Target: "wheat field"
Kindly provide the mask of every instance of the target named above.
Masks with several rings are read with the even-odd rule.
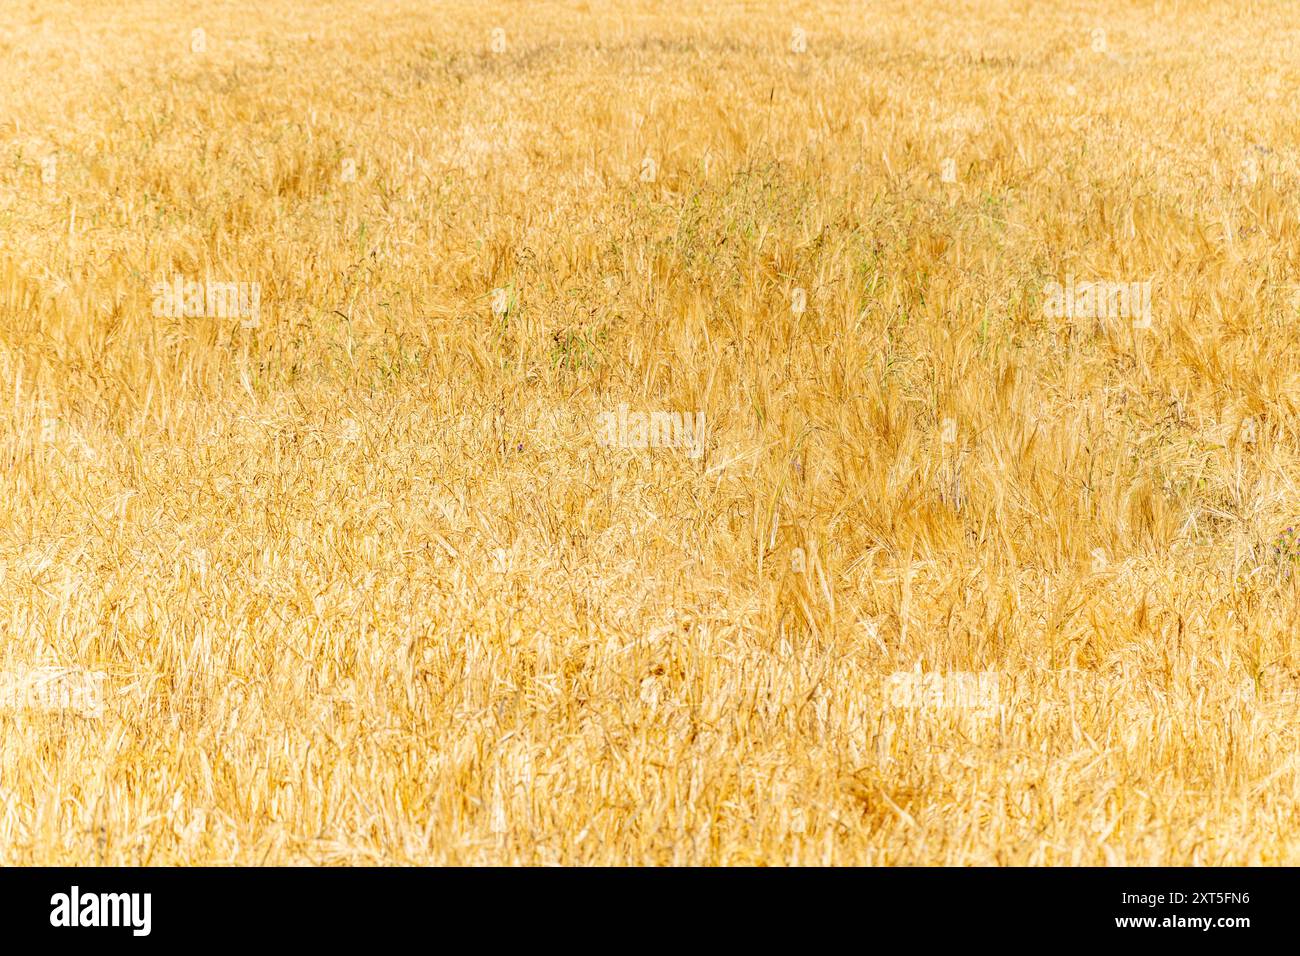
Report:
[[[1300,863],[1300,651],[1294,532],[1300,512],[1299,208],[1300,20],[1292,3],[580,0],[15,1],[0,8],[0,593],[0,864],[1184,865]]]

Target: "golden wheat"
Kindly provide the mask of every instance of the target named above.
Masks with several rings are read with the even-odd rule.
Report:
[[[341,0],[314,4],[53,0],[0,7],[0,668],[14,685],[102,676],[102,715],[11,694],[0,714],[0,863],[1298,864],[1297,586],[1272,543],[1300,509],[1300,338],[1297,334],[1297,28],[1291,3],[1026,4],[913,0],[718,3]],[[1074,299],[1091,282],[1149,287],[1150,319]],[[211,315],[212,283],[230,283],[230,301]]]

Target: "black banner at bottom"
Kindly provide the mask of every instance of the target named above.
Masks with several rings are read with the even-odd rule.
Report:
[[[122,869],[69,868],[0,870],[0,913],[10,942],[140,945],[177,942],[342,945],[385,940],[395,933],[447,943],[469,936],[494,945],[582,943],[608,945],[681,933],[680,943],[773,944],[787,937],[812,942],[859,934],[959,944],[1023,942],[1028,945],[1099,939],[1186,942],[1196,938],[1217,945],[1290,937],[1300,874],[1283,869],[710,869],[220,869]]]

